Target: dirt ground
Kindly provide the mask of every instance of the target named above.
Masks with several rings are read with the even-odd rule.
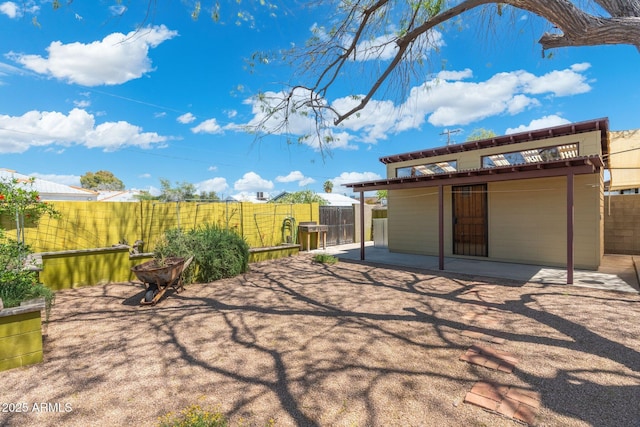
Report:
[[[138,306],[145,290],[141,284],[110,284],[59,292],[46,332],[44,363],[0,373],[0,426],[153,426],[167,412],[177,412],[192,404],[223,411],[235,426],[514,426],[518,422],[464,402],[465,396],[477,381],[488,380],[536,391],[542,398],[535,424],[541,426],[640,426],[640,296],[560,285],[554,286],[480,280],[473,278],[343,262],[333,265],[316,264],[307,254],[251,265],[251,271],[243,276],[207,284],[190,285],[181,294],[170,294],[156,306]],[[505,340],[504,344],[485,344],[517,356],[518,362],[512,374],[470,364],[458,359],[476,340],[462,334],[470,328]]]

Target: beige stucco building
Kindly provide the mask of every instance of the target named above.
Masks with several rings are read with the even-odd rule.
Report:
[[[472,257],[480,259],[568,267],[568,282],[572,282],[573,268],[597,269],[604,253],[604,170],[608,153],[608,118],[600,119],[391,156],[381,158],[387,169],[387,179],[346,184],[362,196],[365,191],[388,190],[388,248],[392,252],[440,256],[440,268],[444,269],[444,257]],[[364,259],[364,245],[360,252]]]

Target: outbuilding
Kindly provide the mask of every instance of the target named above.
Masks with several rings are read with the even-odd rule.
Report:
[[[383,157],[379,160],[387,167],[387,179],[346,184],[363,198],[366,191],[388,190],[388,249],[393,252],[439,256],[440,269],[444,269],[444,257],[469,257],[475,259],[567,267],[567,283],[573,283],[573,268],[597,270],[604,253],[604,175],[609,149],[608,118],[593,120]],[[361,245],[361,259],[366,255]]]

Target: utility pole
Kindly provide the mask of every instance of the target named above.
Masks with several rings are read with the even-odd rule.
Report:
[[[440,133],[440,135],[447,135],[447,146],[449,146],[451,142],[451,134],[457,134],[463,132],[463,129],[457,129],[451,130],[447,129]]]

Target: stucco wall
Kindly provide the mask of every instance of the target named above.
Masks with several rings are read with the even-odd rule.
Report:
[[[489,258],[499,260],[556,266],[566,266],[566,247],[567,223],[566,204],[567,190],[565,177],[560,177],[491,183],[488,187],[489,209]],[[601,202],[598,184],[601,177],[597,174],[576,176],[574,182],[574,263],[576,268],[596,269],[599,265],[602,251],[600,222],[601,218]]]
[[[438,187],[433,187],[408,190],[388,190],[388,243],[390,251],[395,252],[438,255]],[[452,251],[451,237],[452,233],[451,202],[451,187],[447,186],[444,190],[444,219],[445,253],[449,255]]]
[[[566,177],[559,177],[488,183],[488,259],[492,260],[555,266],[566,266]],[[437,186],[418,189],[389,191],[389,251],[433,255],[438,255],[438,201]],[[602,201],[599,183],[601,179],[599,174],[575,176],[574,183],[574,263],[576,268],[597,269],[604,249],[601,236]],[[445,256],[452,256],[452,195],[450,185],[444,188],[444,228]]]

